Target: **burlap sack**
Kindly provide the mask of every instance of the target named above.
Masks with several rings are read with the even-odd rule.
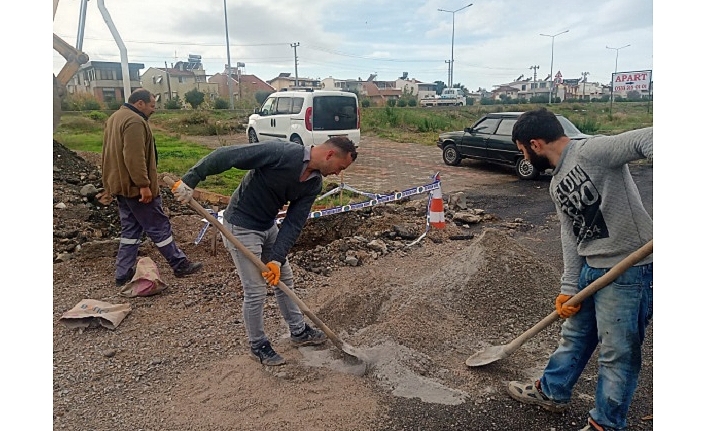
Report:
[[[71,328],[83,328],[90,327],[92,328],[102,326],[109,329],[114,330],[130,312],[131,308],[129,304],[113,304],[101,301],[90,299],[84,299],[73,308],[63,314],[59,321],[60,322]]]
[[[122,287],[119,293],[123,296],[129,297],[150,296],[158,293],[164,290],[168,286],[160,279],[158,269],[154,261],[148,257],[142,257],[137,262],[135,275],[133,276],[132,280]]]

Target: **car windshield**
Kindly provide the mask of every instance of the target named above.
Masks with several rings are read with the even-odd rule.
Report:
[[[566,118],[562,116],[557,116],[564,130],[566,135],[571,138],[577,136],[584,134],[572,123]]]

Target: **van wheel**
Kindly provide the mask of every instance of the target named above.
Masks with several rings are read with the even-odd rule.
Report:
[[[248,132],[248,139],[249,143],[254,143],[259,142],[255,130],[251,128]]]
[[[459,164],[461,160],[461,157],[455,145],[449,144],[444,147],[442,155],[444,162],[448,165],[455,166]]]
[[[303,142],[302,140],[299,136],[295,135],[290,138],[291,142],[293,142],[303,146]]]
[[[515,170],[518,177],[523,180],[532,180],[537,178],[540,174],[539,170],[534,167],[529,161],[522,158],[518,158],[515,165]]]

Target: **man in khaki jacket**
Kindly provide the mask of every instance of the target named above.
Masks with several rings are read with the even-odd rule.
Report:
[[[173,237],[170,221],[163,211],[157,176],[157,154],[154,139],[147,120],[155,110],[155,97],[146,89],[138,88],[129,96],[128,101],[109,117],[105,127],[102,152],[102,167],[103,185],[107,193],[116,197],[118,204],[121,227],[121,237],[116,262],[116,286],[122,286],[134,277],[140,239],[144,232],[154,242],[173,270],[176,277],[182,277],[199,271],[202,267],[202,262],[191,262],[176,244]]]

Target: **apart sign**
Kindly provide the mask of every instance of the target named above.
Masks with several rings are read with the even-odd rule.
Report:
[[[612,74],[612,91],[615,92],[642,91],[646,91],[650,90],[651,76],[651,70],[644,71],[622,72]]]

